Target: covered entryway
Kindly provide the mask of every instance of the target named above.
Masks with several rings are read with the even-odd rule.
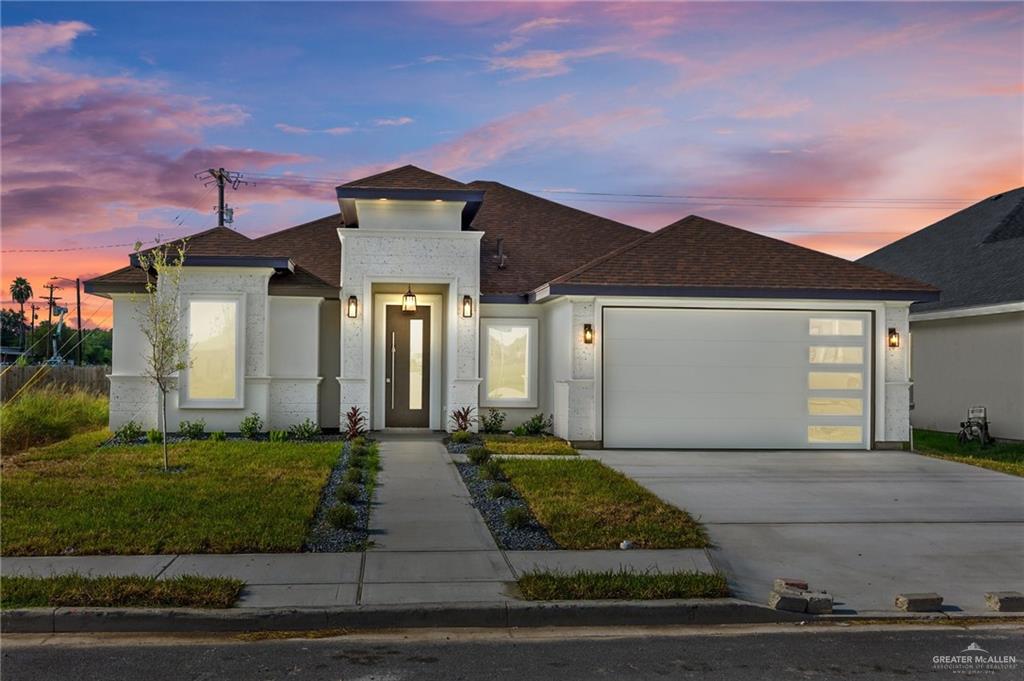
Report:
[[[867,448],[870,442],[872,313],[851,311],[605,307],[603,314],[603,439],[606,447],[642,448],[792,449],[797,448]]]

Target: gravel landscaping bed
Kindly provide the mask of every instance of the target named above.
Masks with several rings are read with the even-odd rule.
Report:
[[[348,528],[336,528],[328,521],[328,515],[334,506],[345,503],[338,500],[336,494],[340,485],[344,483],[344,477],[350,463],[352,447],[351,442],[346,441],[341,454],[322,491],[318,508],[311,525],[311,531],[303,547],[304,552],[336,552],[359,551],[365,549],[368,539],[368,525],[376,471],[370,472],[368,478],[359,483],[360,491],[358,498],[349,503],[356,513],[356,521]]]
[[[488,495],[488,490],[500,481],[485,480],[478,476],[478,466],[468,462],[455,463],[473,499],[473,504],[481,514],[499,547],[506,550],[555,550],[561,548],[535,519],[525,501],[515,492],[512,497],[492,498]],[[524,527],[516,528],[509,527],[505,521],[504,514],[506,510],[515,507],[523,508],[530,516],[530,520]]]
[[[454,454],[465,455],[470,448],[483,446],[484,442],[483,438],[478,435],[474,435],[469,441],[462,443],[458,443],[452,442],[450,438],[445,438],[444,443],[449,453]]]

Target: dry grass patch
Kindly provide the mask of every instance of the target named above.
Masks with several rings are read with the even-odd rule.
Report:
[[[36,446],[40,446],[63,440],[77,433],[104,427],[108,420],[108,397],[73,388],[48,387],[41,389],[27,391],[12,402],[0,405],[0,448],[5,456],[15,454]]]
[[[177,472],[162,473],[160,445],[98,447],[108,436],[104,430],[75,436],[63,442],[3,459],[3,504],[0,510],[4,555],[222,553],[300,551],[317,506],[321,490],[340,451],[340,443],[320,443],[229,441],[190,441],[171,445],[171,462]]]
[[[524,574],[518,581],[519,589],[527,600],[643,600],[705,598],[722,598],[730,595],[725,578],[721,575],[696,572],[640,573],[627,570],[597,572],[581,571],[571,573],[551,572],[532,572]]]
[[[678,548],[702,548],[709,545],[705,529],[684,511],[665,503],[634,481],[597,461],[588,459],[544,460],[506,459],[499,463],[512,484],[526,501],[534,515],[559,545],[566,549],[615,549],[624,540],[632,541],[637,548],[655,549]]]
[[[534,436],[484,435],[485,447],[498,456],[521,455],[570,456],[577,456],[578,452],[574,449],[570,443],[560,438],[548,436]]]
[[[132,576],[110,576],[86,577],[76,574],[49,577],[24,577],[16,576],[0,578],[0,606],[4,609],[35,607],[150,607],[230,608],[238,599],[244,586],[243,582],[236,579],[187,575],[161,580],[152,577]]]

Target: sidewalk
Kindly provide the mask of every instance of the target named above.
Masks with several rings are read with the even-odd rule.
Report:
[[[637,570],[692,570],[712,572],[713,567],[704,549],[604,551],[504,551],[498,548],[478,512],[471,506],[471,499],[448,454],[437,439],[402,437],[381,439],[382,468],[370,521],[373,546],[365,552],[276,554],[8,557],[0,560],[0,574],[45,576],[75,572],[85,575],[139,575],[165,578],[187,574],[236,577],[247,584],[238,608],[294,608],[445,603],[518,603],[515,583],[519,575],[532,569],[605,570],[627,567]]]

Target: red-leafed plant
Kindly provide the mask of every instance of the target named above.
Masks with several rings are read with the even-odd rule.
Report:
[[[346,425],[345,436],[347,440],[351,440],[360,436],[366,432],[367,419],[359,407],[353,406],[346,414]]]
[[[454,427],[455,431],[468,431],[472,424],[476,420],[473,414],[474,408],[471,406],[467,406],[460,409],[453,410],[451,414],[450,419]]]

